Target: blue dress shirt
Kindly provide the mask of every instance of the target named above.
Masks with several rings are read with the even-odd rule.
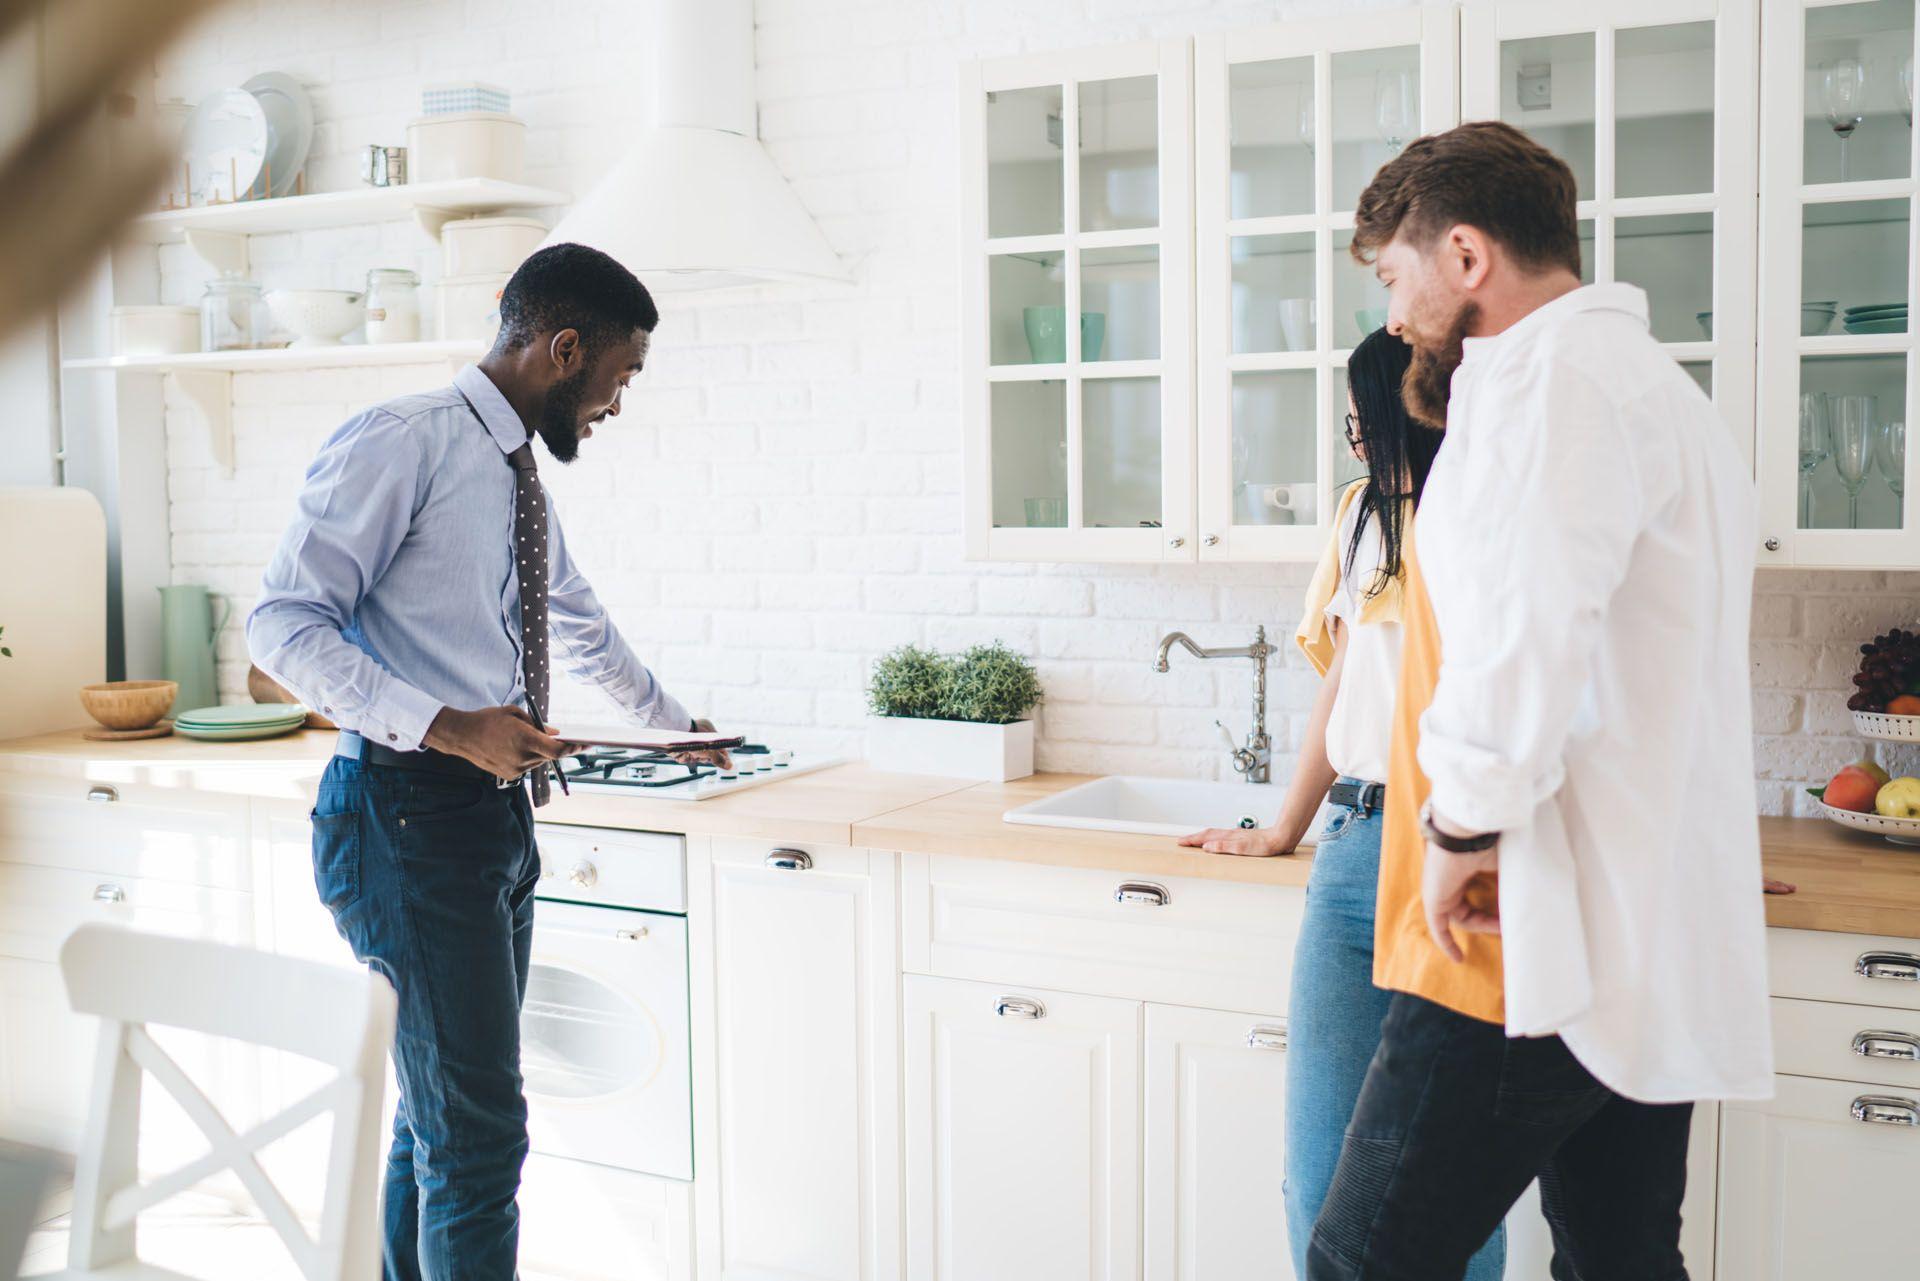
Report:
[[[388,402],[355,415],[332,434],[308,469],[297,512],[264,576],[262,596],[246,623],[250,654],[260,668],[334,723],[396,750],[416,750],[441,707],[525,706],[514,537],[514,472],[506,456],[530,438],[517,413],[478,365],[467,365],[449,387]],[[549,500],[549,622],[556,655],[574,677],[595,685],[641,724],[684,729],[693,719],[636,657],[571,559]]]

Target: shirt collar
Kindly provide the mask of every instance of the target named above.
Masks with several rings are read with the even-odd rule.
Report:
[[[486,373],[476,364],[467,364],[455,376],[453,382],[455,387],[466,396],[495,442],[504,454],[511,454],[530,440],[531,434],[515,410]]]
[[[1610,283],[1582,286],[1544,304],[1496,334],[1463,340],[1463,363],[1491,357],[1504,347],[1518,344],[1580,313],[1598,311],[1618,311],[1633,317],[1644,327],[1648,324],[1648,306],[1644,290],[1630,284]]]

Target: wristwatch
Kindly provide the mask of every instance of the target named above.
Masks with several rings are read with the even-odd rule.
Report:
[[[1470,854],[1484,852],[1497,844],[1500,838],[1500,832],[1486,832],[1464,837],[1454,836],[1439,829],[1433,820],[1433,807],[1430,797],[1422,806],[1419,812],[1420,825],[1427,839],[1449,853],[1458,854]]]

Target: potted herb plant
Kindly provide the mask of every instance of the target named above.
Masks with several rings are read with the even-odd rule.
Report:
[[[961,655],[946,655],[907,645],[885,654],[876,662],[869,688],[870,724],[869,758],[884,769],[1006,782],[1033,773],[1033,721],[1028,717],[1043,695],[1031,663],[998,642],[971,648]]]

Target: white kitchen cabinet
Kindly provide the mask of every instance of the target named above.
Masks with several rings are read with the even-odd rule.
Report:
[[[904,980],[907,1192],[907,1277],[914,1281],[1137,1281],[1140,1276],[1141,1088],[1139,1063],[1141,1007],[1135,1002],[911,975]]]
[[[1145,1281],[1217,1281],[1255,1275],[1274,1281],[1293,1281],[1283,1202],[1286,1075],[1286,1029],[1282,1019],[1149,1004],[1145,1010]]]
[[[1343,440],[1346,353],[1385,321],[1386,292],[1350,254],[1355,202],[1376,171],[1410,139],[1455,123],[1456,24],[1451,8],[1420,8],[1203,35],[1195,40],[1195,252],[1198,527],[1201,559],[1313,559],[1325,543],[1339,489],[1365,472]]]
[[[1193,553],[1190,236],[1191,204],[1189,44],[1168,39],[968,64],[961,75],[963,370],[966,469],[965,526],[969,556],[992,559],[1114,561],[1191,560]]]
[[[845,848],[715,839],[709,857],[690,849],[690,923],[694,932],[697,1176],[701,1236],[700,1277],[737,1281],[896,1281],[900,1274],[899,1044],[895,874],[892,855]]]
[[[1911,1276],[1920,1253],[1920,1226],[1912,1212],[1912,1192],[1920,1172],[1920,1091],[1890,1089],[1853,1082],[1778,1076],[1773,1100],[1723,1106],[1718,1213],[1718,1278],[1722,1281],[1805,1281],[1812,1278]]]

